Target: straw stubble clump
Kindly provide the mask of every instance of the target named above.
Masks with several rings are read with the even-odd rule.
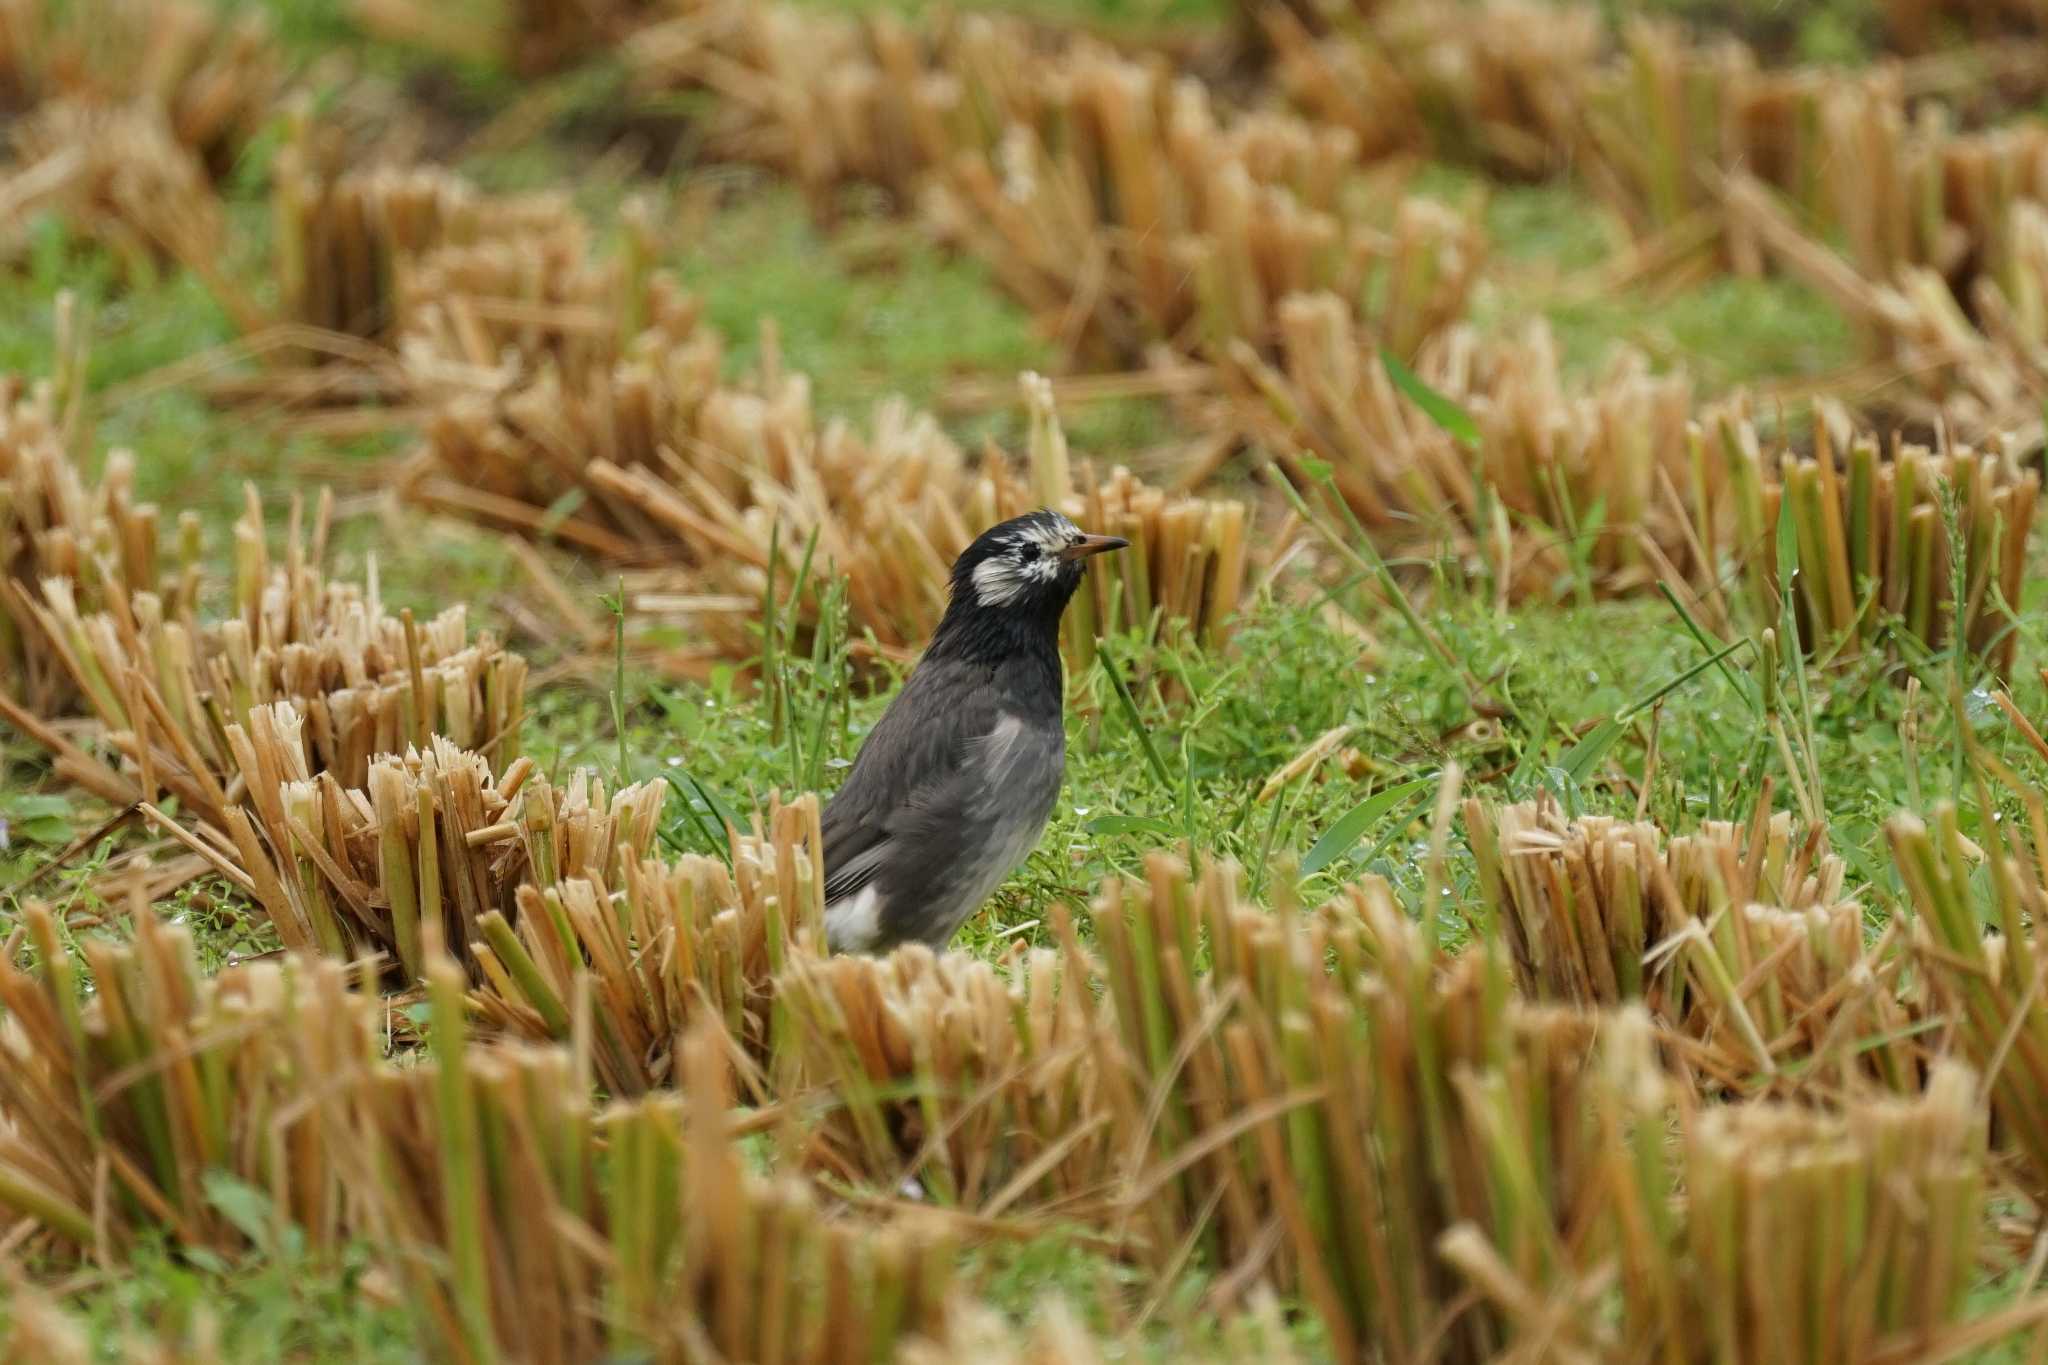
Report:
[[[1871,1360],[1881,1347],[1932,1346],[1954,1319],[1974,1277],[1986,1210],[1985,1122],[1974,1072],[1957,1062],[1937,1064],[1922,1095],[1861,1101],[1834,1115],[1772,1104],[1704,1109],[1690,1126],[1685,1141],[1689,1255],[1697,1271],[1698,1327],[1709,1344],[1698,1354],[1721,1359]]]
[[[787,1031],[785,1044],[803,1074],[831,1088],[837,1110],[807,1138],[807,1158],[824,1171],[898,1187],[912,1181],[943,1203],[994,1218],[1014,1209],[1076,1217],[1101,1212],[1117,1133],[1097,1094],[1098,1037],[1093,1001],[1064,982],[1056,953],[1036,949],[1005,973],[971,957],[912,946],[885,959],[796,957],[775,985]]]
[[[281,319],[353,338],[388,342],[401,322],[401,280],[431,251],[491,241],[545,239],[565,234],[580,241],[583,228],[565,195],[492,196],[459,176],[435,166],[386,164],[349,168],[350,153],[332,130],[317,127],[302,110],[295,114],[294,134],[279,151],[272,190],[275,267]]]
[[[1275,304],[1289,292],[1332,289],[1367,316],[1374,288],[1389,296],[1382,323],[1406,352],[1462,307],[1479,255],[1477,229],[1460,216],[1405,204],[1389,228],[1357,215],[1338,192],[1359,154],[1353,130],[1276,111],[1223,113],[1205,85],[1153,57],[1128,56],[1091,38],[1046,39],[1025,24],[976,14],[914,30],[894,19],[857,22],[782,5],[710,4],[640,35],[631,49],[644,80],[660,88],[709,88],[722,96],[726,121],[716,144],[797,177],[822,203],[846,183],[878,184],[906,207],[916,202],[938,235],[986,261],[1002,284],[1076,355],[1131,362],[1156,345],[1219,354],[1234,339],[1264,348],[1277,338]],[[1414,291],[1417,253],[1451,260],[1426,295]]]
[[[48,912],[31,906],[27,920],[46,964],[33,973],[0,965],[8,1016],[0,1090],[0,1203],[17,1221],[10,1231],[64,1257],[115,1258],[152,1230],[194,1249],[238,1253],[255,1237],[296,1232],[324,1249],[358,1240],[393,1279],[434,1354],[452,1359],[586,1360],[610,1351],[644,1351],[661,1360],[701,1359],[707,1345],[726,1360],[845,1360],[843,1332],[879,1354],[914,1335],[945,1342],[953,1249],[944,1237],[920,1225],[847,1220],[823,1208],[800,1181],[765,1179],[746,1170],[727,1125],[732,1098],[715,1029],[685,1047],[683,1097],[609,1108],[592,1100],[579,1056],[564,1048],[476,1044],[467,1037],[462,970],[444,956],[427,966],[433,1059],[410,1064],[377,1055],[382,1007],[341,962],[292,956],[202,976],[188,934],[142,914],[134,946],[87,945],[92,991],[85,997]]]
[[[469,945],[481,979],[471,1003],[489,1028],[513,1036],[569,1042],[587,1015],[596,1077],[612,1095],[629,1096],[675,1083],[676,1057],[688,1030],[715,1019],[753,1100],[765,1100],[777,1009],[788,1003],[771,985],[798,952],[822,953],[823,887],[818,801],[810,796],[771,808],[764,826],[749,833],[732,829],[727,859],[688,854],[671,863],[644,856],[621,859],[608,877],[589,864],[560,861],[560,879],[538,868],[516,893],[516,916],[489,909],[478,920],[479,937]]]
[[[55,5],[42,0],[5,0],[0,5],[0,112],[18,114],[36,104],[66,99],[102,108],[127,107],[156,119],[216,177],[226,176],[243,148],[262,129],[280,89],[285,65],[261,10],[241,10],[229,15],[192,0],[98,0],[86,5]]]
[[[1024,379],[1032,432],[1023,473],[993,448],[976,469],[933,417],[893,398],[877,403],[867,428],[818,414],[808,377],[783,370],[772,328],[766,328],[755,372],[734,382],[722,378],[720,339],[696,323],[695,305],[658,274],[624,294],[653,320],[618,351],[596,334],[568,334],[563,312],[540,308],[522,329],[518,309],[494,307],[508,279],[539,279],[544,271],[509,270],[424,294],[402,352],[407,382],[430,410],[423,442],[399,476],[407,495],[427,505],[567,543],[625,566],[634,613],[683,626],[708,658],[747,659],[759,654],[758,624],[772,591],[775,615],[798,626],[797,648],[837,610],[852,634],[906,657],[927,638],[945,609],[951,562],[985,526],[1044,504],[1062,508],[1091,531],[1128,537],[1135,549],[1102,564],[1066,627],[1070,660],[1082,668],[1105,630],[1222,639],[1245,589],[1250,508],[1237,500],[1170,493],[1118,467],[1106,477],[1071,463],[1045,381]],[[503,321],[501,361],[485,363],[489,343],[463,339],[490,316]]]
[[[1924,820],[1908,813],[1894,817],[1885,829],[1906,893],[1907,925],[1914,954],[1951,1023],[1956,1051],[1991,1078],[1989,1093],[2001,1145],[2017,1154],[2017,1183],[2036,1200],[2048,1192],[2048,1112],[2042,1080],[2048,1073],[2048,1004],[2043,1001],[2041,944],[2037,930],[2048,895],[2042,880],[2048,833],[2037,793],[2030,800],[2026,829],[1993,830],[1989,849],[1979,849],[1963,837],[1956,806],[1943,802]]]
[[[72,453],[77,414],[70,408],[83,372],[65,361],[55,377],[31,384],[18,376],[0,376],[0,690],[36,716],[51,717],[72,711],[83,698],[61,645],[43,632],[36,605],[51,591],[83,610],[96,611],[146,591],[174,615],[190,608],[196,592],[196,519],[187,513],[178,524],[183,569],[174,576],[162,567],[160,513],[154,505],[138,502],[133,492],[134,461],[125,451],[110,452],[102,478],[89,485]],[[67,301],[56,314],[60,354],[71,354],[76,314]]]
[[[1846,664],[1878,653],[1887,658],[1925,657],[1956,639],[2001,676],[2011,673],[2018,642],[2016,614],[2025,571],[2027,542],[2039,498],[2040,474],[2001,450],[1952,445],[1936,450],[1895,440],[1886,451],[1875,436],[1855,433],[1844,443],[1819,421],[1810,458],[1783,449],[1772,460],[1750,424],[1722,421],[1710,436],[1725,461],[1731,508],[1722,541],[1735,549],[1759,621],[1778,621],[1780,583],[1793,566],[1778,562],[1782,517],[1793,529],[1798,587],[1793,605],[1802,645],[1815,658]]]
[[[212,266],[222,249],[226,230],[222,206],[209,185],[204,165],[159,118],[136,109],[62,100],[43,104],[11,127],[5,147],[20,168],[6,184],[5,212],[0,212],[0,256],[20,256],[27,247],[27,231],[41,213],[58,213],[79,237],[101,244],[132,280],[152,280],[167,262],[181,263],[212,282],[222,279]]]
[[[1470,416],[1475,444],[1468,445],[1400,389],[1382,362],[1385,340],[1352,322],[1341,301],[1325,293],[1285,299],[1278,356],[1271,362],[1239,346],[1223,371],[1235,423],[1303,477],[1310,460],[1327,466],[1332,485],[1364,528],[1397,548],[1449,544],[1484,568],[1504,598],[1550,597],[1581,571],[1605,592],[1644,591],[1659,580],[1696,583],[1707,551],[1685,510],[1694,497],[1719,495],[1718,464],[1696,460],[1687,429],[1695,413],[1691,381],[1682,372],[1657,376],[1641,356],[1621,352],[1600,379],[1580,387],[1565,384],[1554,337],[1540,320],[1513,344],[1492,344],[1462,324],[1441,334],[1413,361],[1421,380]]]
[[[95,791],[112,799],[154,802],[167,792],[189,813],[224,833],[235,809],[256,794],[265,770],[242,748],[257,710],[286,705],[295,755],[271,761],[278,773],[327,776],[348,787],[364,783],[372,758],[438,737],[482,750],[502,768],[517,755],[523,722],[526,663],[486,633],[472,638],[463,606],[451,607],[424,625],[384,609],[374,560],[362,583],[329,578],[323,565],[332,502],[323,495],[308,539],[302,505],[294,503],[282,563],[271,560],[263,514],[252,487],[236,529],[231,614],[202,624],[197,616],[199,548],[189,525],[183,575],[156,592],[126,586],[153,573],[155,509],[129,506],[124,465],[116,464],[105,495],[113,526],[126,528],[118,589],[95,592],[96,608],[83,610],[81,586],[58,573],[43,579],[38,601],[19,583],[8,594],[35,629],[28,644],[45,649],[104,728],[121,770],[79,755],[93,770]],[[53,730],[31,724],[31,733],[63,756],[73,752]],[[98,577],[112,586],[112,564],[102,559]]]
[[[285,706],[253,713],[253,729],[237,743],[249,753],[250,811],[232,810],[227,823],[236,859],[227,865],[269,915],[287,946],[339,956],[378,954],[407,981],[416,981],[440,945],[458,952],[483,939],[486,915],[515,913],[523,886],[549,887],[564,877],[583,876],[611,884],[626,861],[646,858],[655,840],[664,785],[654,781],[626,787],[608,797],[603,782],[582,771],[557,788],[524,757],[496,770],[487,757],[441,739],[372,761],[364,787],[346,788],[330,773],[311,774],[304,765],[296,715]]]
[[[1545,1284],[1564,1267],[1559,1231],[1593,1216],[1588,1112],[1594,1017],[1508,1003],[1498,967],[1476,956],[1447,962],[1415,931],[1382,883],[1364,882],[1313,915],[1286,919],[1244,903],[1233,873],[1219,866],[1196,879],[1159,857],[1143,885],[1111,883],[1094,909],[1096,957],[1063,929],[1064,949],[1026,954],[1004,978],[987,965],[908,950],[886,960],[797,961],[783,986],[809,1075],[832,1088],[844,1109],[822,1131],[826,1168],[891,1182],[914,1177],[935,1197],[975,1212],[1080,1216],[1113,1230],[1126,1253],[1156,1268],[1268,1255],[1271,1281],[1311,1303],[1343,1359],[1372,1346],[1394,1359],[1424,1359],[1434,1338],[1457,1359],[1485,1359],[1509,1337],[1505,1318],[1467,1314],[1438,1339],[1462,1284],[1436,1253],[1436,1240],[1466,1222],[1518,1272]]]
[[[355,0],[352,9],[359,21],[386,40],[481,64],[508,66],[525,77],[556,72],[626,39],[638,27],[655,19],[658,7],[645,0],[523,0],[495,8],[486,16],[470,10],[448,10],[427,0]]]
[[[1307,1300],[1342,1353],[1373,1349],[1392,1359],[1490,1359],[1536,1335],[1585,1333],[1584,1344],[1693,1359],[1685,1323],[1704,1313],[1738,1335],[1792,1331],[1792,1308],[1720,1267],[1727,1219],[1773,1220],[1745,1191],[1797,1203],[1810,1169],[1881,1185],[1880,1171],[1903,1169],[1905,1183],[1871,1193],[1875,1218],[1837,1231],[1910,1275],[1860,1289],[1850,1310],[1826,1326],[1851,1344],[1935,1338],[1955,1320],[1985,1180],[1980,1109],[1953,1067],[1936,1063],[1926,1099],[1870,1098],[1886,1085],[1919,1094],[1916,1054],[1870,1058],[1841,1020],[1898,1022],[1855,993],[1894,988],[1894,957],[1839,931],[1858,917],[1839,897],[1841,866],[1783,821],[1763,817],[1748,838],[1720,827],[1658,850],[1671,923],[1687,904],[1717,902],[1715,931],[1730,917],[1715,878],[1782,905],[1718,939],[1701,928],[1696,962],[1648,968],[1666,979],[1640,992],[1662,1016],[1516,1000],[1508,980],[1527,966],[1483,948],[1446,958],[1375,881],[1362,882],[1312,914],[1286,918],[1246,904],[1224,868],[1194,878],[1160,858],[1143,885],[1112,883],[1094,908],[1092,953],[1062,924],[1059,949],[1021,952],[1000,966],[911,948],[885,959],[818,958],[798,945],[777,978],[767,1078],[829,1096],[803,1146],[810,1163],[843,1181],[920,1189],[977,1217],[1062,1217],[1110,1231],[1125,1254],[1156,1268],[1265,1254],[1272,1283]],[[1688,1100],[1695,1079],[1721,1089],[1761,1072],[1801,1107],[1782,1110]],[[1786,1241],[1788,1273],[1832,1273],[1818,1241]],[[1811,1152],[1777,1163],[1755,1140],[1766,1127]],[[1676,1196],[1690,1187],[1717,1201],[1691,1223]],[[1664,1140],[1673,1108],[1695,1115],[1679,1150]],[[1775,1069],[1727,1017],[1747,1009]],[[1616,1318],[1607,1295],[1615,1256],[1629,1285]],[[1724,1049],[1738,1054],[1727,1077],[1711,1061]],[[1470,1290],[1487,1306],[1450,1315]]]
[[[321,1247],[338,1244],[349,1206],[322,1111],[373,1059],[381,1008],[341,961],[293,958],[232,967],[211,978],[201,975],[191,934],[138,906],[131,945],[95,938],[81,942],[84,974],[47,908],[31,904],[23,922],[42,965],[31,971],[0,962],[0,991],[7,1013],[0,1050],[0,1202],[54,1250],[101,1258],[117,1256],[154,1228],[187,1247],[229,1252],[244,1249],[251,1231],[228,1214],[237,1206],[214,1192],[221,1181],[237,1182],[267,1196],[278,1231],[292,1225]]]
[[[1318,120],[1351,129],[1366,160],[1429,147],[1455,160],[1471,159],[1512,178],[1550,175],[1570,164],[1570,130],[1586,71],[1597,66],[1606,35],[1599,15],[1587,7],[1490,0],[1482,5],[1447,7],[1421,4],[1359,5],[1372,39],[1359,42],[1356,24],[1304,23],[1304,16],[1278,4],[1254,5],[1277,56],[1274,78],[1293,105]]]
[[[1464,808],[1489,928],[1509,946],[1518,988],[1532,998],[1600,1008],[1640,999],[1670,1036],[1674,1065],[1701,1085],[1738,1094],[1884,1091],[1910,1093],[1920,1086],[1926,1061],[1911,1040],[1925,1011],[1906,984],[1905,960],[1892,933],[1866,944],[1862,906],[1842,894],[1845,868],[1818,827],[1798,836],[1791,816],[1760,804],[1748,825],[1709,821],[1695,834],[1669,838],[1653,823],[1587,815],[1568,821],[1553,798],[1500,807],[1469,800]]]
[[[1818,1077],[1796,1108],[1702,1103],[1659,1058],[1659,1027],[1640,1005],[1601,1010],[1517,998],[1510,954],[1482,945],[1450,957],[1375,879],[1355,884],[1312,913],[1252,906],[1227,867],[1193,876],[1161,857],[1142,883],[1111,883],[1093,907],[1093,952],[1063,922],[1057,948],[1023,952],[1002,966],[910,948],[887,960],[817,956],[816,807],[800,802],[733,847],[734,872],[711,860],[602,866],[589,849],[623,840],[565,815],[589,837],[534,844],[523,861],[540,875],[580,862],[592,873],[522,895],[517,920],[479,916],[476,974],[425,948],[433,1061],[397,1066],[360,1054],[369,998],[329,994],[358,1023],[305,1037],[302,992],[261,995],[279,1018],[206,1044],[288,1062],[318,1042],[327,1070],[257,1085],[197,1086],[236,1132],[245,1110],[295,1115],[287,1146],[329,1183],[284,1184],[278,1155],[246,1169],[290,1218],[324,1217],[323,1235],[368,1236],[432,1340],[471,1354],[517,1340],[532,1359],[574,1359],[636,1343],[663,1358],[709,1339],[730,1359],[813,1358],[848,1321],[945,1339],[948,1243],[915,1224],[880,1227],[823,1211],[797,1182],[744,1175],[729,1146],[734,1081],[804,1163],[845,1189],[917,1181],[927,1199],[973,1217],[1076,1220],[1155,1272],[1260,1259],[1259,1278],[1309,1304],[1340,1355],[1481,1360],[1549,1339],[1630,1358],[1708,1359],[1713,1349],[1823,1331],[1852,1351],[1946,1340],[1976,1243],[1986,1182],[1982,1112],[1966,1072],[1938,1062],[1924,1095],[1872,1099]],[[145,929],[141,965],[101,952],[91,959],[103,1004],[85,1006],[83,1033],[62,1023],[78,990],[52,941],[48,968],[7,976],[27,1078],[74,1054],[101,1015],[131,1040],[92,1065],[129,1068],[140,1036],[183,1056],[180,1019],[249,994],[243,975],[205,981],[162,928]],[[75,1247],[98,1235],[78,1157],[36,1096],[11,1095],[0,1201]],[[1680,902],[1714,863],[1746,866],[1752,889],[1795,905],[1832,904],[1838,872],[1768,819],[1754,845],[1716,831],[1667,855]],[[152,1118],[98,1165],[138,1191],[129,1227],[173,1219],[146,1191],[191,1178],[178,1145],[152,1141]],[[1836,1244],[1889,1271],[1816,1300],[1807,1288],[1841,1269]],[[1767,1282],[1728,1270],[1731,1247],[1766,1237],[1777,1268]],[[601,1109],[587,1098],[593,1080],[618,1093],[678,1085],[685,1096]],[[491,1046],[466,1036],[475,1024],[567,1042]],[[126,1092],[118,1080],[66,1090],[50,1111]],[[289,978],[343,970],[293,959],[265,970]],[[751,1309],[767,1293],[792,1306],[769,1319]],[[564,1235],[532,1239],[535,1212]]]
[[[715,1030],[692,1035],[681,1059],[683,1097],[599,1107],[563,1048],[477,1045],[466,1039],[460,970],[443,958],[430,971],[436,1058],[421,1067],[381,1067],[351,1097],[349,1170],[364,1194],[365,1230],[399,1276],[423,1333],[451,1358],[484,1358],[508,1350],[535,1362],[572,1362],[623,1351],[669,1362],[698,1359],[827,1361],[890,1355],[902,1339],[943,1336],[954,1252],[947,1237],[920,1226],[832,1217],[799,1180],[763,1177],[748,1170],[729,1133],[726,1060]]]

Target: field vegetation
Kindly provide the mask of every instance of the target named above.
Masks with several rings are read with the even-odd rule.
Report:
[[[2048,395],[2048,10],[2033,0],[1573,3],[1568,0],[0,0],[0,1356],[11,1361],[1657,1361],[2032,1361],[2048,1351],[2048,569],[2035,531]],[[950,561],[985,525],[1045,504],[1133,546],[1100,561],[1066,619],[1067,785],[1043,842],[945,953],[825,954],[819,812],[941,615]]]

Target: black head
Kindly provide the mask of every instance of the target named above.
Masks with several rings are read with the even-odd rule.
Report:
[[[1087,557],[1129,545],[1123,538],[1088,534],[1059,512],[1041,509],[999,524],[983,532],[956,560],[951,574],[951,601],[932,648],[970,644],[969,636],[995,647],[1001,638],[1021,631],[1048,641],[1056,634],[1059,618],[1083,578]]]

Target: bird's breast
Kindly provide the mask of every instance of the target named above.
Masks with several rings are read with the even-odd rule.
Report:
[[[1040,827],[1057,797],[1064,766],[1064,730],[1056,724],[1048,725],[1017,714],[1006,714],[978,745],[970,763],[977,771],[978,806],[991,813],[1010,813],[1026,817],[1035,813]]]

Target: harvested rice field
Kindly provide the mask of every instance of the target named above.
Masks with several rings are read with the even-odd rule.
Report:
[[[0,1362],[58,1362],[1654,1362],[1658,1365],[2048,1360],[2048,563],[2036,517],[2048,428],[2048,9],[2036,0],[981,0],[0,0]]]

